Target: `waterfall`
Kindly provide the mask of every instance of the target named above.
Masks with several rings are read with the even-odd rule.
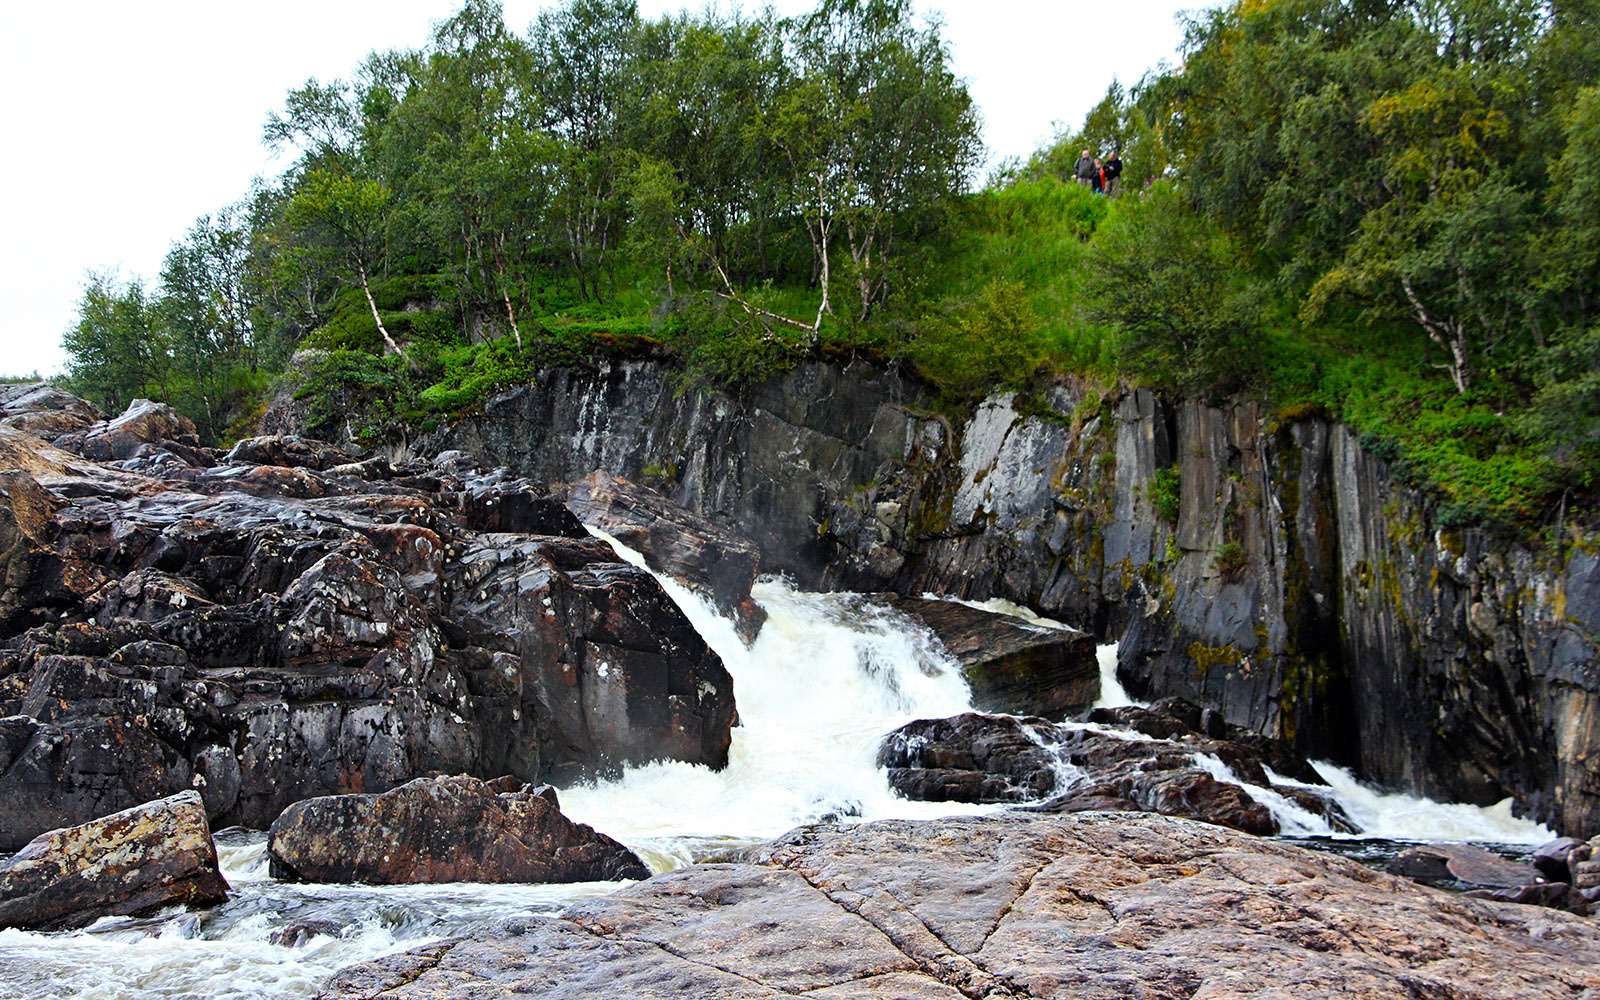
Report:
[[[661,584],[723,661],[732,677],[740,724],[734,729],[728,767],[720,771],[672,760],[630,768],[620,778],[559,789],[564,812],[626,843],[658,869],[688,862],[693,854],[715,845],[768,839],[804,823],[826,817],[871,819],[933,816],[995,808],[907,801],[894,795],[875,760],[878,744],[887,733],[914,719],[947,716],[971,710],[970,693],[958,667],[931,634],[900,615],[865,602],[859,595],[803,593],[782,579],[762,578],[752,593],[768,615],[757,641],[747,648],[735,633],[733,624],[704,599],[664,575]],[[628,561],[643,567],[642,557],[600,530],[590,529]]]

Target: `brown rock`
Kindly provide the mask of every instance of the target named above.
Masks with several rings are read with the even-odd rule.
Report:
[[[284,811],[272,825],[269,846],[272,873],[279,878],[323,882],[390,884],[455,882],[552,883],[646,878],[650,873],[636,855],[612,839],[561,814],[553,789],[522,786],[506,791],[507,783],[456,776],[418,779],[381,794],[327,796],[298,802]]]
[[[554,1000],[599,996],[773,999],[793,995],[865,998],[1021,997],[1099,1000],[1257,997],[1476,1000],[1564,1000],[1600,989],[1600,926],[1567,913],[1446,894],[1371,871],[1351,861],[1214,827],[1150,815],[1010,816],[804,828],[755,853],[751,863],[695,866],[651,879],[608,897],[581,903],[559,918],[533,921],[345,970],[324,988],[328,1000],[545,997]]]
[[[1531,885],[1539,880],[1539,873],[1533,866],[1507,859],[1486,850],[1465,844],[1443,843],[1410,847],[1388,861],[1388,871],[1428,883],[1456,883],[1467,887],[1495,889]]]
[[[206,906],[224,901],[228,887],[220,872],[203,805],[195,792],[184,792],[83,824],[42,834],[0,865],[0,927],[56,928],[81,926],[107,915],[142,915],[170,905]]]

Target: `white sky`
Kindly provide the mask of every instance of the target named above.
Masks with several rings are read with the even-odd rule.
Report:
[[[8,138],[0,169],[0,373],[55,372],[62,364],[59,337],[70,324],[86,272],[109,270],[153,280],[167,248],[199,216],[245,195],[252,177],[280,170],[260,143],[261,123],[289,89],[309,78],[346,77],[369,50],[421,46],[432,23],[456,10],[455,0],[275,0],[247,5],[233,0],[81,0],[71,3],[22,3],[0,1],[0,134]],[[1114,77],[1130,83],[1161,59],[1173,60],[1181,36],[1177,12],[1206,5],[1207,0],[1123,0],[1109,5],[1063,0],[917,0],[918,9],[941,14],[957,67],[983,111],[990,157],[1025,156],[1051,135],[1053,122],[1076,125]],[[520,32],[549,0],[504,0],[508,24]],[[639,0],[644,15],[705,6],[700,0]],[[774,0],[780,14],[799,13],[814,6],[813,0]]]

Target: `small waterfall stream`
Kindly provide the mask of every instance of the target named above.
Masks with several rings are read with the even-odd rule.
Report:
[[[968,689],[955,666],[930,633],[856,595],[805,593],[780,580],[762,579],[753,594],[769,615],[757,642],[745,648],[729,620],[688,589],[664,577],[661,582],[734,676],[740,721],[724,771],[667,761],[631,768],[619,778],[560,789],[564,812],[630,845],[658,872],[775,836],[800,824],[826,817],[872,820],[986,812],[999,807],[912,802],[894,796],[874,759],[879,740],[911,719],[946,716],[971,709]],[[141,920],[108,919],[82,931],[53,934],[0,930],[0,998],[46,998],[238,1000],[313,996],[320,981],[344,966],[518,917],[557,912],[572,901],[614,891],[620,883],[538,886],[517,885],[349,886],[284,884],[267,876],[264,833],[226,830],[217,836],[225,874],[235,890],[228,902],[207,912],[168,912]],[[1375,793],[1332,765],[1317,765],[1350,816],[1372,837],[1394,840],[1467,840],[1530,845],[1550,838],[1550,830],[1511,816],[1509,802],[1488,809]],[[1332,838],[1326,823],[1269,789],[1246,788],[1276,813],[1289,836]],[[1115,675],[1116,645],[1099,647],[1103,706],[1131,704]],[[991,601],[976,606],[1058,626],[1015,605]],[[1217,776],[1236,781],[1215,758],[1199,761]],[[608,537],[623,558],[642,566],[641,557]]]

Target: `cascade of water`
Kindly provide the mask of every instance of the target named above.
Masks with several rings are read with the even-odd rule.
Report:
[[[907,801],[893,794],[875,760],[878,743],[892,730],[913,719],[946,716],[971,710],[970,694],[958,668],[930,633],[897,614],[867,603],[857,595],[804,593],[779,579],[763,578],[752,594],[768,614],[757,641],[747,649],[728,620],[701,597],[666,577],[657,577],[700,634],[720,656],[732,676],[740,723],[734,732],[728,767],[720,771],[671,760],[630,768],[619,778],[560,789],[564,812],[638,849],[654,867],[682,864],[705,846],[730,839],[766,839],[823,816],[873,818],[945,815],[984,808]],[[600,531],[624,559],[642,566],[639,555]]]

